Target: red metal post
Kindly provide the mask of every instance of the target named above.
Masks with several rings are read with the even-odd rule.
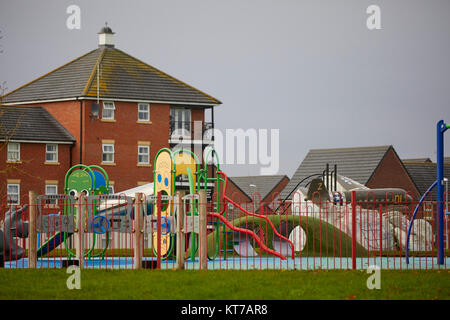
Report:
[[[351,196],[352,217],[352,269],[355,270],[356,268],[356,191],[352,191]]]
[[[379,233],[380,241],[379,239],[380,253],[380,265],[382,262],[382,253],[383,249],[382,232],[383,228],[382,219],[382,204],[380,204],[379,206],[379,210],[380,228]]]

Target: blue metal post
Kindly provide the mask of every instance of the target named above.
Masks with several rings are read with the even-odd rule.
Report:
[[[445,131],[449,128],[449,125],[445,124],[443,120],[440,120],[437,124],[437,200],[438,204],[437,219],[437,252],[438,264],[444,264],[444,200],[443,195],[444,157],[444,140],[443,136]]]

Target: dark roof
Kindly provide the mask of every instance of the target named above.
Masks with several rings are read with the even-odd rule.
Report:
[[[432,160],[429,158],[411,158],[407,159],[402,159],[403,162],[407,162],[420,163],[432,163]]]
[[[97,98],[97,65],[100,64],[99,98],[104,99],[117,99],[138,100],[186,104],[195,104],[209,106],[221,104],[219,100],[139,60],[116,48],[100,47],[74,60],[7,94],[3,98],[3,104],[23,103],[34,101],[43,101],[57,99],[70,99],[78,97],[91,98]]]
[[[404,161],[403,163],[408,173],[413,181],[416,185],[420,194],[423,195],[426,191],[436,180],[437,176],[436,167],[436,163],[420,163],[410,162]],[[444,177],[450,179],[450,164],[444,164]],[[433,190],[433,199],[436,199],[436,190]]]
[[[387,152],[393,146],[377,146],[373,147],[360,147],[344,148],[322,149],[311,149],[308,153],[281,194],[282,200],[289,196],[290,200],[293,194],[289,195],[296,187],[300,181],[311,175],[320,174],[326,169],[326,164],[329,163],[329,171],[333,170],[336,163],[338,174],[348,177],[362,184],[366,184]],[[311,180],[307,179],[298,186],[304,187]]]
[[[103,33],[110,34],[114,34],[114,33],[111,28],[106,25],[105,26],[101,28],[101,30],[97,33],[101,34]]]
[[[69,142],[74,143],[75,139],[61,124],[42,107],[8,106],[0,106],[0,140],[25,141],[63,142],[65,143]]]
[[[254,193],[257,192],[261,195],[261,201],[285,178],[289,178],[285,175],[261,175],[259,176],[251,176],[229,177],[233,182],[251,198]],[[256,186],[254,187],[250,185]]]

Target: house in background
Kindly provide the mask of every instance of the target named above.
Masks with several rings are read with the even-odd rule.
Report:
[[[289,178],[285,175],[262,175],[260,176],[240,176],[230,177],[230,181],[231,180],[252,199],[256,198],[255,200],[258,202],[271,202],[276,200],[281,192],[289,182]]]
[[[291,200],[294,192],[300,187],[305,187],[314,176],[322,175],[327,163],[332,171],[335,165],[337,166],[337,173],[350,178],[370,188],[401,188],[410,192],[414,198],[419,197],[420,193],[398,155],[393,146],[375,146],[371,147],[334,148],[330,149],[311,149],[299,166],[288,184],[281,194],[282,199]]]
[[[289,182],[289,178],[285,175],[263,175],[259,176],[240,176],[230,177],[230,180],[234,182],[239,188],[245,192],[250,199],[257,204],[262,204],[262,207],[260,206],[249,208],[257,213],[272,214],[275,209],[277,209],[280,202],[280,194]]]
[[[403,163],[408,172],[408,173],[415,184],[419,192],[420,196],[422,196],[432,184],[436,181],[437,177],[437,164],[431,161],[420,161],[412,159],[404,159]],[[444,163],[444,178],[450,179],[450,163]],[[436,188],[427,196],[427,199],[432,200],[436,200]]]
[[[164,147],[171,148],[182,146],[197,147],[192,149],[202,150],[212,142],[213,137],[204,135],[207,130],[214,127],[214,108],[222,103],[219,100],[143,62],[116,48],[114,44],[114,34],[109,27],[103,27],[99,34],[99,47],[87,53],[3,96],[2,103],[8,106],[26,105],[43,109],[53,116],[60,125],[66,129],[71,137],[73,145],[64,156],[70,161],[60,161],[60,167],[53,167],[57,171],[66,172],[74,164],[99,165],[105,168],[116,192],[153,181],[153,160],[158,150]],[[17,163],[16,169],[17,177],[10,171],[11,179],[19,179],[19,172],[24,169],[25,164]],[[27,170],[37,172],[42,165],[33,162]],[[205,119],[205,110],[210,110],[210,120]],[[22,187],[21,192],[27,192],[28,187]],[[63,176],[59,175],[53,179],[61,180]],[[46,176],[44,171],[39,176]]]
[[[67,170],[72,162],[71,153],[75,143],[75,138],[47,111],[41,107],[8,106],[0,106],[0,193],[2,197],[0,203],[5,203],[4,196],[8,197],[9,203],[18,205],[23,203],[23,197],[28,195],[28,190],[32,189],[40,194],[56,194],[64,192],[64,178]]]

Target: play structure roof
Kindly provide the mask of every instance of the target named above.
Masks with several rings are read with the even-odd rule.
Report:
[[[260,176],[249,176],[229,177],[233,182],[251,198],[253,194],[257,192],[261,195],[261,199],[262,201],[283,179],[288,176],[284,175],[262,175]]]
[[[2,100],[4,104],[58,100],[62,99],[97,98],[97,82],[99,82],[99,99],[119,99],[181,104],[188,104],[204,106],[212,106],[222,104],[219,100],[145,63],[114,47],[100,47],[85,54],[5,95]],[[97,69],[101,70],[97,81]]]
[[[371,147],[359,147],[343,148],[321,149],[311,149],[308,153],[297,169],[290,181],[281,193],[281,199],[291,199],[293,194],[289,195],[301,180],[311,175],[320,174],[324,171],[328,162],[330,170],[333,170],[336,163],[338,174],[348,177],[362,184],[366,184],[385,155],[392,146],[373,146]],[[304,187],[310,181],[308,178],[299,186]]]
[[[4,140],[8,139],[14,141],[42,141],[57,142],[74,143],[75,139],[61,124],[42,107],[5,106],[0,106],[0,139]]]

